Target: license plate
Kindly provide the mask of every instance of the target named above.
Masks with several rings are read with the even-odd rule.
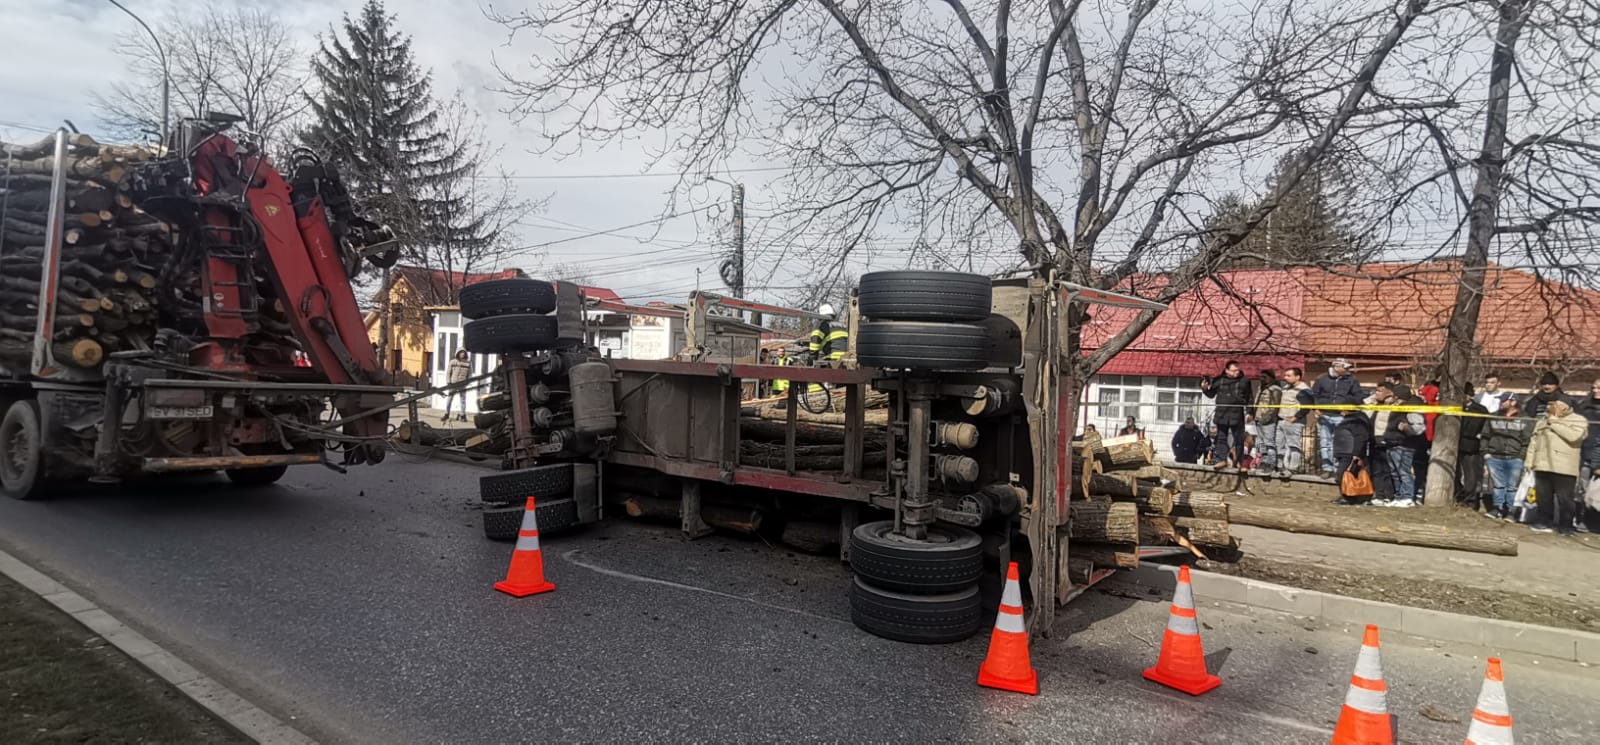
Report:
[[[147,406],[145,415],[150,419],[207,419],[214,416],[214,406],[207,405],[205,406]]]

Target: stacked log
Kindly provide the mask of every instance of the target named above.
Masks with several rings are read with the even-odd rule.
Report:
[[[71,135],[66,163],[65,216],[61,240],[58,299],[51,335],[55,360],[77,368],[96,368],[110,352],[150,349],[160,321],[156,275],[173,251],[170,226],[134,206],[125,181],[130,165],[154,156],[156,152],[140,148],[101,145],[85,135]],[[55,166],[53,136],[32,145],[0,144],[10,159],[0,171],[0,317],[0,362],[21,366],[32,358],[39,313],[38,300],[51,202],[52,176]]]
[[[1069,554],[1072,558],[1090,563],[1094,567],[1137,567],[1139,546],[1179,546],[1203,558],[1208,548],[1232,548],[1235,544],[1230,532],[1228,507],[1219,494],[1185,491],[1180,474],[1157,465],[1150,443],[1137,435],[1075,442],[1078,457],[1071,480],[1072,490]]]

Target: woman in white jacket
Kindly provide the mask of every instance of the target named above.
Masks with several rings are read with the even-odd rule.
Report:
[[[1581,466],[1581,446],[1588,433],[1588,421],[1563,400],[1549,402],[1544,416],[1536,422],[1524,460],[1526,467],[1535,474],[1536,511],[1529,528],[1537,532],[1554,532],[1566,535],[1575,534],[1574,520],[1582,515],[1582,505],[1578,498],[1576,485]]]

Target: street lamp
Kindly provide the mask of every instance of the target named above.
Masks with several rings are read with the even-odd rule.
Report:
[[[167,143],[169,115],[170,91],[170,69],[165,51],[156,33],[140,17],[116,0],[108,0],[108,2],[134,19],[150,36],[158,53],[162,70],[162,101],[161,108],[160,141],[161,146],[165,147]]]

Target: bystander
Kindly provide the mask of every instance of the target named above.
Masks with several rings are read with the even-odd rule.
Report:
[[[1213,445],[1214,465],[1219,469],[1227,466],[1230,460],[1236,465],[1247,457],[1245,441],[1245,424],[1252,415],[1251,384],[1236,361],[1229,360],[1220,375],[1210,379],[1202,379],[1200,385],[1202,393],[1207,397],[1215,399],[1215,410],[1212,418],[1219,434]]]
[[[1318,406],[1336,406],[1362,400],[1363,396],[1359,382],[1354,377],[1352,364],[1344,359],[1335,359],[1327,374],[1319,378],[1310,390],[1311,403]],[[1343,418],[1339,411],[1321,410],[1318,414],[1320,469],[1325,478],[1335,478],[1336,470],[1333,455],[1333,431]]]
[[[1304,382],[1301,368],[1290,368],[1284,371],[1282,403],[1287,407],[1279,411],[1280,417],[1277,427],[1277,450],[1280,458],[1277,476],[1287,476],[1299,472],[1303,466],[1303,452],[1304,420],[1311,410],[1300,408],[1302,394],[1309,396],[1310,386]]]
[[[1480,435],[1487,470],[1492,482],[1492,508],[1485,514],[1504,521],[1513,519],[1514,498],[1521,479],[1531,427],[1521,414],[1519,401],[1513,396],[1501,398],[1499,416],[1487,420]]]
[[[1271,475],[1279,467],[1278,430],[1281,420],[1281,412],[1278,407],[1282,404],[1284,388],[1271,369],[1263,369],[1258,376],[1259,381],[1255,404],[1254,423],[1257,431],[1255,440],[1259,457],[1253,468],[1260,475]]]
[[[1574,534],[1577,520],[1582,516],[1582,506],[1576,488],[1581,462],[1581,447],[1587,436],[1588,423],[1565,399],[1548,401],[1545,416],[1535,422],[1525,458],[1526,467],[1534,471],[1537,499],[1534,516],[1529,527],[1536,532],[1553,532],[1565,535]]]

